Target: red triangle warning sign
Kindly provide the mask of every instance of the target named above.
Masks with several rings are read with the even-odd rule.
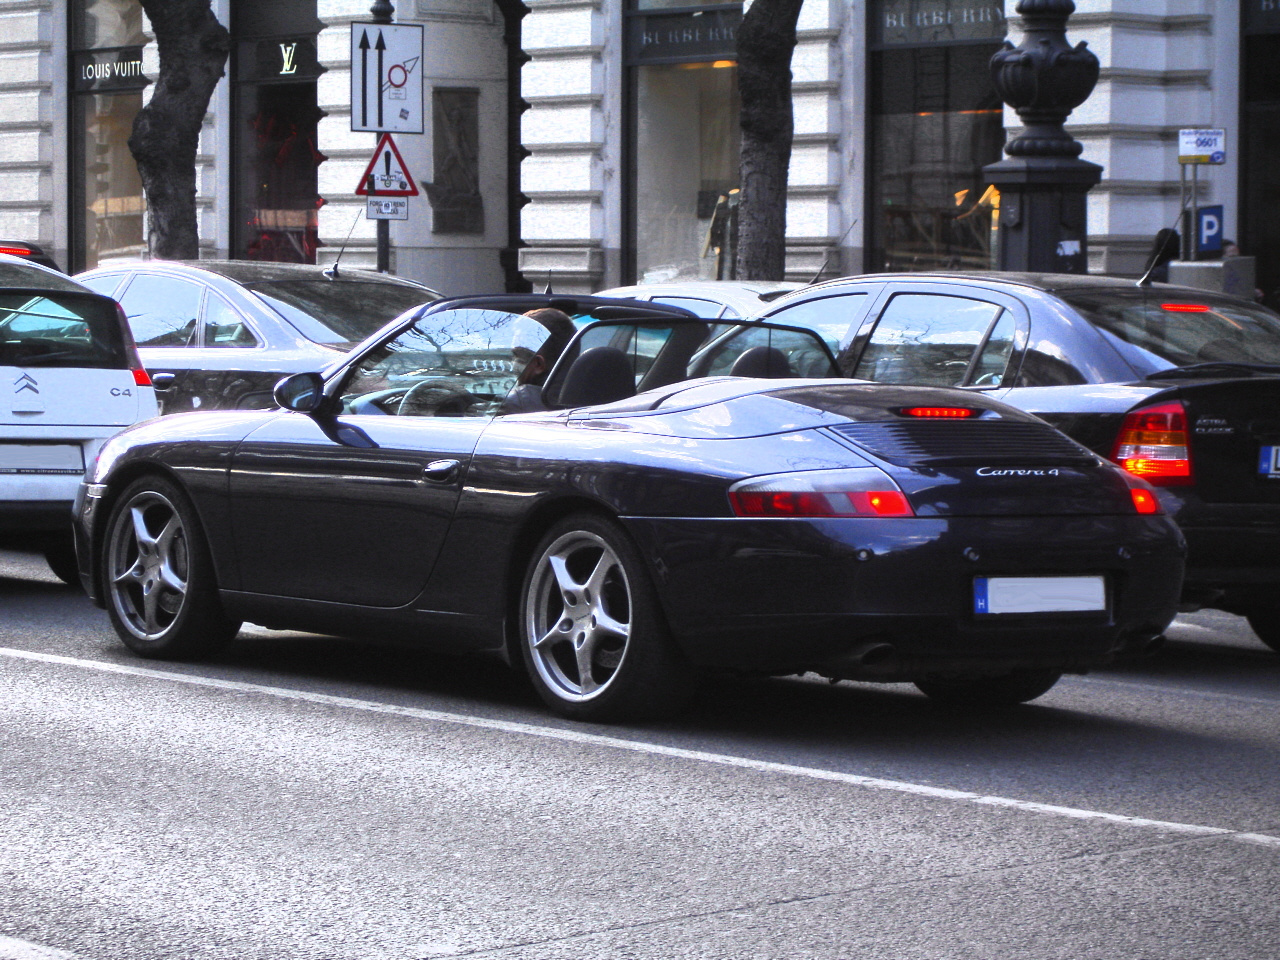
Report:
[[[374,154],[355,192],[359,196],[389,197],[402,197],[419,196],[419,191],[389,133],[383,133],[378,142]]]

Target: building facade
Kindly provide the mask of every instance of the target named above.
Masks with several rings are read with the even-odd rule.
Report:
[[[392,270],[452,293],[526,287],[585,292],[636,280],[733,276],[739,149],[735,33],[744,8],[733,0],[395,0],[395,21],[423,28],[423,132],[396,135],[397,146],[422,192],[409,200],[409,220],[391,222]],[[990,265],[999,198],[982,177],[1020,123],[992,89],[986,63],[1003,42],[1021,40],[1013,0],[804,0],[792,65],[795,135],[789,180],[787,273],[791,280],[883,269],[975,268]],[[1077,0],[1067,38],[1087,41],[1103,67],[1097,89],[1067,124],[1104,177],[1089,197],[1089,271],[1136,275],[1159,228],[1177,225],[1187,170],[1178,164],[1178,131],[1186,127],[1227,130],[1226,162],[1196,170],[1197,203],[1223,206],[1224,233],[1257,258],[1259,284],[1280,287],[1280,229],[1270,214],[1280,190],[1280,0]],[[202,255],[373,264],[375,230],[356,191],[377,137],[351,131],[352,23],[371,20],[368,0],[214,0],[214,11],[232,33],[232,54],[206,120],[197,169]],[[147,100],[159,59],[137,0],[0,0],[0,235],[40,242],[73,271],[145,251],[145,201],[126,144],[133,117]]]

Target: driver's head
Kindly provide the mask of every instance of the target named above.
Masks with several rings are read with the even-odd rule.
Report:
[[[540,344],[535,347],[518,344],[512,348],[517,361],[525,360],[519,379],[519,383],[531,383],[540,385],[574,334],[575,328],[572,319],[561,310],[549,306],[528,311],[522,316],[535,320],[540,327],[542,335]]]

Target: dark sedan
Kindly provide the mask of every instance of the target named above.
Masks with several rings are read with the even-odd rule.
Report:
[[[1154,485],[1166,510],[1181,525],[1190,546],[1182,609],[1215,607],[1246,616],[1259,638],[1280,651],[1280,317],[1255,303],[1203,290],[1105,277],[993,273],[872,275],[822,283],[779,299],[762,318],[828,332],[838,329],[839,367],[846,376],[882,383],[952,386],[1001,400],[1042,417],[1087,447]]]
[[[143,361],[152,378],[163,413],[234,408],[262,409],[272,405],[271,390],[280,377],[294,372],[317,371],[411,307],[439,299],[441,294],[419,283],[367,271],[295,264],[208,260],[185,262],[149,261],[105,266],[78,275],[76,279],[99,293],[114,297],[122,304]]]
[[[913,682],[933,697],[966,702],[1022,703],[1047,691],[1064,671],[1083,671],[1152,642],[1174,616],[1185,546],[1148,485],[1012,406],[957,390],[875,385],[839,379],[825,341],[808,330],[765,324],[716,324],[654,304],[587,298],[510,296],[444,301],[410,313],[323,374],[294,374],[275,389],[283,410],[177,416],[150,422],[112,440],[86,477],[76,511],[82,578],[130,650],[148,657],[193,657],[232,637],[242,621],[335,634],[403,637],[453,650],[487,651],[523,666],[546,703],[568,716],[598,719],[666,712],[683,703],[699,673],[721,671]]]

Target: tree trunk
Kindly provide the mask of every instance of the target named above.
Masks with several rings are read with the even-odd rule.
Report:
[[[741,279],[782,280],[785,276],[786,205],[788,173],[794,127],[791,94],[791,58],[796,42],[796,25],[803,0],[755,0],[745,14],[737,33],[738,67],[742,139],[736,276]]]
[[[159,54],[159,73],[149,103],[138,112],[128,144],[138,168],[146,198],[148,214],[148,247],[151,257],[167,259],[197,259],[199,252],[196,206],[196,156],[203,123],[214,88],[223,74],[230,46],[229,32],[219,23],[211,8],[211,0],[140,0],[154,30]]]

